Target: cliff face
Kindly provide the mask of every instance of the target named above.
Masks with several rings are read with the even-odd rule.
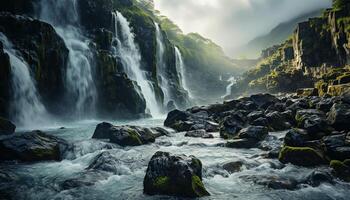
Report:
[[[282,44],[267,49],[263,51],[261,61],[256,68],[245,73],[243,77],[233,89],[233,93],[239,94],[243,92],[255,92],[259,91],[282,92],[294,92],[300,88],[304,88],[313,87],[317,88],[320,95],[327,93],[330,87],[334,85],[347,84],[348,68],[350,61],[350,2],[346,1],[340,0],[342,6],[338,8],[335,4],[332,9],[325,10],[322,17],[312,18],[305,22],[299,23],[296,29],[290,38]],[[349,87],[345,85],[342,87]]]

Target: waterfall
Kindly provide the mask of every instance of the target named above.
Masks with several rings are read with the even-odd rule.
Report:
[[[28,65],[13,48],[11,43],[4,34],[0,33],[0,40],[3,44],[5,52],[9,55],[11,66],[11,82],[12,88],[10,110],[10,116],[17,126],[26,127],[32,127],[39,123],[46,121],[49,117],[45,108],[41,101],[37,91],[35,81],[31,76],[30,69]]]
[[[116,57],[120,58],[123,65],[125,71],[129,78],[137,82],[140,87],[141,91],[138,91],[145,97],[146,103],[147,108],[152,116],[156,117],[161,115],[160,109],[157,102],[154,90],[150,81],[147,80],[146,72],[141,69],[141,54],[137,44],[135,42],[135,37],[126,18],[119,12],[112,13],[114,25],[114,46]]]
[[[226,81],[229,82],[228,86],[226,88],[226,94],[220,98],[225,98],[227,96],[231,95],[232,88],[233,86],[236,82],[236,78],[233,76],[231,77]]]
[[[89,47],[90,42],[83,34],[79,27],[79,16],[77,8],[77,0],[41,0],[39,5],[40,11],[39,17],[40,19],[49,23],[53,26],[56,31],[64,41],[69,51],[69,57],[65,80],[68,96],[70,98],[74,100],[75,107],[77,114],[81,117],[84,115],[94,113],[96,97],[97,95],[95,84],[94,84],[92,68],[93,54]]]
[[[184,90],[187,91],[190,98],[191,99],[193,99],[193,97],[187,84],[186,73],[186,71],[182,56],[180,51],[175,45],[176,66],[176,70],[177,69],[180,82],[181,85]]]
[[[162,90],[164,94],[164,104],[166,105],[170,100],[170,91],[168,79],[166,73],[166,64],[164,61],[165,52],[164,41],[163,35],[160,29],[159,24],[155,23],[156,31],[157,51],[157,66],[159,78],[159,83]]]

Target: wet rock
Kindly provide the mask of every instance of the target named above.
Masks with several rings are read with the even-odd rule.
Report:
[[[203,138],[214,138],[214,136],[213,135],[208,133],[203,129],[199,130],[196,130],[187,132],[185,135],[187,137]]]
[[[258,141],[254,139],[250,139],[244,138],[246,139],[236,139],[228,141],[225,145],[225,147],[232,148],[240,148],[244,149],[244,148],[248,149],[250,148],[254,148],[258,146],[259,141]]]
[[[122,146],[137,146],[141,145],[155,142],[155,139],[167,133],[166,129],[158,128],[145,128],[134,126],[114,126],[110,123],[102,122],[104,123],[98,124],[92,137],[92,138],[97,139],[108,139],[110,142],[118,144]]]
[[[243,162],[241,161],[237,161],[235,162],[231,162],[227,163],[222,166],[224,170],[225,169],[228,172],[232,174],[233,173],[241,171],[241,169],[243,166]]]
[[[284,114],[281,113],[277,111],[271,113],[268,113],[266,116],[267,119],[269,123],[269,125],[273,130],[274,131],[282,131],[290,128],[291,126],[291,124],[287,119]]]
[[[310,138],[308,134],[305,130],[301,129],[290,129],[286,134],[286,135],[284,139],[284,143],[286,146],[299,147],[305,147],[306,143],[310,140]]]
[[[337,135],[333,135],[322,138],[325,154],[333,160],[340,160],[342,161],[346,159],[350,159],[350,140],[348,135],[346,134],[341,134]]]
[[[306,179],[306,183],[314,187],[318,187],[320,184],[325,183],[333,183],[333,178],[330,173],[326,172],[327,171],[323,171],[315,170],[317,171],[313,171]]]
[[[61,160],[63,154],[68,147],[68,143],[62,139],[47,134],[40,131],[34,131],[29,133],[24,133],[0,140],[0,152],[2,152],[0,155],[0,161],[9,160],[16,160],[30,162],[36,161],[53,160]]]
[[[297,95],[300,96],[307,97],[314,96],[318,96],[318,90],[315,88],[301,88],[303,89],[298,89],[297,91]]]
[[[202,182],[202,165],[199,159],[193,156],[177,155],[171,155],[170,153],[162,152],[156,152],[151,159],[148,166],[144,180],[144,193],[150,195],[158,195],[156,194],[164,195],[184,197],[201,197],[210,195],[205,188]]]
[[[225,117],[220,125],[220,137],[227,139],[235,137],[243,127],[244,123],[244,119],[241,113],[237,112]]]
[[[283,163],[291,163],[295,165],[304,166],[306,167],[313,166],[321,165],[326,163],[326,161],[321,153],[312,148],[308,147],[292,147],[286,146],[284,147],[283,147],[279,155],[279,160]]]
[[[247,115],[247,119],[250,121],[253,121],[264,116],[264,112],[262,111],[254,111],[252,112]]]
[[[107,151],[105,151],[96,156],[89,166],[86,168],[89,170],[99,170],[109,172],[111,172],[115,174],[120,174],[122,173],[118,173],[120,168],[119,168],[122,163],[121,162],[118,158],[111,153]]]
[[[327,111],[328,113],[333,105],[333,102],[331,98],[324,98],[316,104],[316,109],[320,110],[326,113]]]
[[[241,130],[240,131],[238,134],[238,138],[245,139],[253,139],[259,141],[263,140],[268,134],[268,129],[266,127],[260,126],[248,126],[248,127]]]
[[[258,107],[266,108],[272,104],[279,102],[279,99],[272,95],[268,94],[255,94],[257,95],[252,95],[250,98],[251,101],[255,103]]]
[[[328,120],[333,127],[338,130],[350,130],[350,122],[349,124],[350,118],[350,106],[349,104],[335,103],[328,114]]]
[[[1,117],[0,118],[0,135],[6,135],[13,134],[15,132],[16,126],[10,121]]]
[[[332,131],[331,127],[328,124],[325,114],[321,111],[314,109],[303,109],[305,110],[301,110],[297,111],[295,118],[299,128],[302,128],[306,130],[311,138],[314,139],[320,139],[324,136],[328,134]]]
[[[100,173],[91,171],[92,172],[84,172],[80,173],[74,177],[70,179],[64,181],[60,184],[60,188],[63,190],[68,190],[81,187],[86,187],[95,185],[96,182],[106,179],[108,176],[108,175],[104,173]]]
[[[253,175],[249,176],[246,176],[240,177],[247,181],[252,181],[256,184],[262,185],[272,189],[278,190],[282,189],[293,190],[297,189],[298,185],[298,182],[295,180],[294,179],[277,176],[259,175]]]
[[[337,160],[332,160],[330,163],[330,167],[331,167],[333,171],[332,171],[334,175],[341,179],[345,181],[350,182],[350,160],[345,160],[344,162]]]
[[[250,125],[257,126],[263,126],[267,127],[269,126],[269,122],[266,118],[262,117],[259,118],[250,123]]]

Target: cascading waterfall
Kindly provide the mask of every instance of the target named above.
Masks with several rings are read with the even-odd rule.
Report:
[[[96,89],[93,78],[92,66],[93,54],[89,47],[89,40],[83,36],[82,32],[79,28],[79,16],[77,8],[77,0],[41,0],[39,5],[40,11],[39,17],[40,19],[49,23],[54,27],[56,31],[64,41],[69,51],[69,57],[66,75],[66,86],[69,98],[73,98],[75,101],[75,108],[79,117],[89,114],[93,114],[94,112],[96,97]]]
[[[231,77],[226,81],[229,82],[228,86],[226,88],[226,94],[220,98],[225,98],[227,96],[231,95],[232,88],[233,86],[236,82],[236,78],[233,76]]]
[[[170,100],[170,92],[168,79],[166,75],[166,64],[164,61],[164,57],[165,49],[163,41],[164,43],[164,38],[159,26],[159,24],[155,23],[156,31],[157,51],[157,66],[160,83],[161,88],[164,94],[164,104],[167,104]]]
[[[112,13],[114,25],[114,50],[116,57],[120,58],[123,65],[125,71],[129,78],[137,82],[140,87],[141,91],[139,91],[144,97],[146,101],[147,108],[152,116],[156,117],[161,115],[160,108],[158,105],[153,87],[149,80],[147,80],[145,72],[141,68],[141,54],[139,49],[135,41],[135,37],[131,30],[129,23],[125,17],[119,12]]]
[[[40,100],[36,87],[35,81],[31,76],[30,69],[28,65],[13,48],[12,44],[5,35],[0,32],[0,40],[3,44],[5,52],[9,55],[11,66],[11,70],[12,98],[10,106],[10,113],[11,119],[15,122],[17,126],[24,127],[31,127],[36,124],[42,123],[48,120],[49,115],[47,113],[46,109]]]
[[[176,65],[176,69],[177,69],[180,82],[181,85],[184,90],[187,91],[190,98],[191,99],[193,99],[193,97],[187,84],[186,74],[184,62],[182,56],[182,55],[179,49],[175,46]]]

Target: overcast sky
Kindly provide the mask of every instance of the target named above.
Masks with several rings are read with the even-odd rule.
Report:
[[[246,43],[257,36],[267,33],[274,27],[279,24],[300,15],[317,9],[331,7],[331,0],[154,0],[156,9],[160,10],[163,15],[167,16],[177,24],[185,33],[192,32],[197,32],[204,36],[209,38],[221,45],[229,56],[233,56],[233,49]]]

